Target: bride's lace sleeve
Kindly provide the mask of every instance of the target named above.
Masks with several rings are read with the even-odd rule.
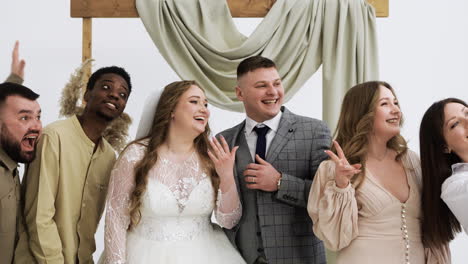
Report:
[[[134,165],[140,160],[143,155],[142,146],[137,144],[131,144],[121,155],[114,166],[111,175],[106,204],[105,231],[105,264],[121,264],[126,263],[126,234],[130,221],[129,211],[130,201],[130,196],[135,186]]]
[[[217,222],[219,223],[221,227],[229,229],[233,228],[239,221],[242,215],[242,208],[236,186],[233,184],[227,192],[222,192],[221,189],[218,189],[218,194],[216,203],[216,207],[215,214]]]

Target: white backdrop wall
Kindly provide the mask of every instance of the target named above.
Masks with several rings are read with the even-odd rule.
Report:
[[[465,78],[468,76],[468,0],[455,0],[445,3],[435,0],[416,0],[410,1],[390,0],[390,18],[377,18],[381,79],[389,82],[396,88],[406,120],[403,133],[413,151],[419,151],[418,133],[420,121],[424,112],[433,101],[448,97],[457,97],[468,101],[468,86]],[[81,19],[70,19],[70,4],[68,0],[30,1],[24,0],[1,0],[0,5],[0,80],[9,74],[11,50],[15,40],[21,40],[20,55],[27,61],[25,85],[41,94],[40,102],[42,109],[44,126],[58,118],[58,101],[61,90],[71,74],[81,61]],[[179,78],[159,54],[139,19],[93,19],[93,53],[95,60],[94,69],[104,66],[115,65],[124,66],[131,75],[134,88],[125,111],[135,119],[129,134],[134,135],[146,96],[153,90],[160,89],[170,82]],[[296,113],[321,119],[321,75],[318,71],[286,105]],[[210,125],[215,133],[232,126],[244,119],[242,114],[230,112],[211,107],[211,116]],[[468,242],[468,236],[461,234],[451,243],[453,264],[466,263],[468,256],[466,249]],[[247,35],[253,31],[261,19],[235,19],[240,31]],[[96,237],[98,247],[95,255],[96,259],[103,248],[102,222]]]

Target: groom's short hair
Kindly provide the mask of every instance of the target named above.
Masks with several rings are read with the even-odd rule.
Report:
[[[256,56],[253,56],[248,58],[241,61],[237,68],[237,79],[238,79],[249,72],[253,71],[260,68],[276,68],[276,64],[271,60],[265,57],[259,56],[260,55]]]

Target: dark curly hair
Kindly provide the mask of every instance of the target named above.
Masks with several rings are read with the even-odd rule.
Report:
[[[87,85],[87,90],[91,90],[93,89],[96,82],[102,75],[110,73],[115,74],[120,76],[127,82],[128,86],[129,93],[131,92],[132,88],[131,79],[129,74],[123,68],[116,66],[110,66],[108,67],[104,67],[99,69],[92,74],[89,79]]]

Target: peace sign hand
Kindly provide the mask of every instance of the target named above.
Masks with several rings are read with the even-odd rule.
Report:
[[[351,178],[356,174],[361,172],[360,168],[363,166],[360,164],[356,164],[350,165],[345,156],[340,146],[337,141],[333,141],[333,143],[337,152],[338,156],[331,151],[327,149],[325,152],[331,159],[335,164],[335,182],[338,188],[346,188],[349,183]]]

